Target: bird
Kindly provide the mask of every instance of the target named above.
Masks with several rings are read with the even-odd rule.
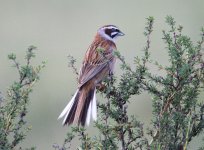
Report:
[[[98,29],[93,41],[87,50],[85,54],[81,68],[79,74],[78,83],[78,87],[75,93],[72,98],[64,109],[61,113],[57,119],[64,118],[62,125],[69,125],[74,124],[85,127],[85,123],[88,127],[89,126],[91,119],[96,122],[97,118],[97,114],[96,91],[96,87],[101,84],[104,78],[114,73],[113,72],[114,67],[116,60],[116,56],[114,55],[114,51],[117,51],[116,45],[115,43],[117,38],[126,34],[120,31],[118,27],[114,25],[105,25]]]

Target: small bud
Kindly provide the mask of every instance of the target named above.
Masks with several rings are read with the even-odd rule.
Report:
[[[16,55],[13,53],[12,53],[8,55],[8,58],[12,60],[15,60],[16,59]]]

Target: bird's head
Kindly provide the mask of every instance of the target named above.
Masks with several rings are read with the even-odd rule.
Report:
[[[118,38],[117,37],[125,35],[124,33],[119,30],[119,28],[113,25],[106,25],[98,29],[98,34],[104,38],[111,41],[116,42],[114,41]]]

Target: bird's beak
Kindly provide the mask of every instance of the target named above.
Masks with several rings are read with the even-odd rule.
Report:
[[[118,34],[120,36],[124,36],[125,34],[124,33],[120,31]]]

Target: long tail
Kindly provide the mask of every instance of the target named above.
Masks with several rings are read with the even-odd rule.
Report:
[[[89,125],[91,119],[95,120],[97,119],[97,115],[96,96],[96,89],[94,88],[86,89],[82,87],[82,88],[77,90],[71,100],[64,109],[58,118],[59,119],[63,117],[64,117],[63,124],[64,125],[68,124],[69,125],[73,123],[84,126],[85,124]]]

